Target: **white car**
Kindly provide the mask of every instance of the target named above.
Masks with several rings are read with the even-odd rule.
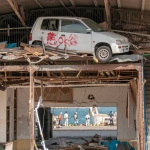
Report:
[[[30,34],[29,44],[37,45],[41,45],[41,37],[43,37],[44,43],[45,44],[53,47],[57,47],[60,49],[65,49],[79,53],[93,54],[99,61],[104,63],[109,61],[111,58],[113,54],[117,54],[129,52],[129,43],[127,38],[121,35],[111,32],[107,32],[103,30],[102,29],[97,23],[92,20],[87,18],[69,17],[39,17],[34,24]]]

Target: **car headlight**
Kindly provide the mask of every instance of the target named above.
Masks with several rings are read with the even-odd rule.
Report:
[[[120,40],[116,40],[116,44],[121,44],[121,41]]]

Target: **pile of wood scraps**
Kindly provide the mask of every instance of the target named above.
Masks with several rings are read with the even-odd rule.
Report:
[[[81,144],[77,144],[79,145],[75,144],[68,146],[59,148],[56,150],[61,150],[59,149],[64,150],[62,149],[67,150],[108,150],[108,148],[102,145],[100,145],[100,143],[102,139],[102,137],[96,134],[90,139],[92,140],[89,141],[83,138],[80,138],[86,142],[87,143]]]
[[[65,50],[61,50],[57,48],[55,48],[48,46],[43,46],[45,47],[39,46],[29,46],[28,44],[22,43],[21,42],[20,47],[12,48],[6,48],[0,49],[0,59],[3,60],[12,60],[23,59],[27,60],[27,58],[35,58],[35,57],[39,59],[47,59],[54,60],[63,59],[67,59],[72,57],[76,57],[80,58],[85,57],[88,55],[86,54],[82,54],[80,55],[74,52],[72,52]]]

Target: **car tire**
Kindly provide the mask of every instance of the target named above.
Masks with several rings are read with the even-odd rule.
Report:
[[[97,47],[96,54],[96,58],[100,61],[98,62],[104,63],[108,62],[112,57],[112,53],[110,48],[107,46],[102,46],[98,48]]]
[[[36,41],[32,43],[32,45],[41,46],[42,46],[42,42],[38,41]]]

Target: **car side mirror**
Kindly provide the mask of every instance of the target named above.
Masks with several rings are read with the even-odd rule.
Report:
[[[87,33],[91,33],[92,30],[89,28],[87,29],[86,30]]]

